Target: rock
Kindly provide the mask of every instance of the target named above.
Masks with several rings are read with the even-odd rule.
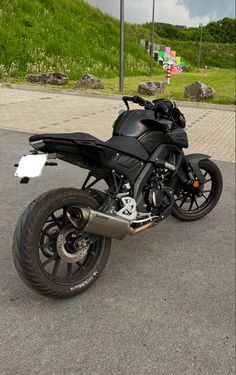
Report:
[[[196,100],[209,99],[214,97],[216,93],[215,90],[208,86],[200,82],[194,82],[196,83],[189,84],[189,85],[185,87],[185,91],[184,94],[186,98],[190,98],[192,100]]]
[[[86,74],[77,82],[75,87],[79,89],[81,88],[94,89],[104,89],[104,87],[100,79],[96,77],[91,74]]]
[[[38,75],[28,75],[26,78],[27,81],[31,83],[45,84],[54,85],[63,85],[69,82],[69,77],[61,73],[55,72],[50,72],[50,73]]]
[[[168,81],[156,82],[151,81],[149,82],[143,82],[139,83],[138,88],[138,92],[143,95],[147,95],[149,96],[163,94],[168,83],[166,82]]]

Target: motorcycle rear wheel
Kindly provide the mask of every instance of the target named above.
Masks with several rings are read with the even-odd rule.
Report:
[[[82,292],[92,285],[100,275],[108,259],[111,246],[111,239],[104,237],[87,233],[79,233],[77,229],[72,226],[66,214],[66,210],[69,206],[82,204],[97,210],[99,206],[98,201],[92,196],[86,192],[71,188],[61,188],[49,191],[35,199],[27,208],[19,220],[13,238],[13,257],[15,266],[18,273],[21,278],[30,288],[39,293],[48,296],[58,298],[72,297]],[[60,252],[58,237],[62,238]]]
[[[208,159],[199,162],[199,166],[204,176],[205,180],[204,184],[198,189],[188,185],[180,184],[175,190],[175,199],[172,212],[172,215],[176,218],[183,221],[192,221],[197,220],[203,217],[209,213],[215,206],[219,200],[222,192],[223,186],[223,181],[221,173],[219,169],[215,163]]]

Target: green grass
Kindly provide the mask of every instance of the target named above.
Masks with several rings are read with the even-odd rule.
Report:
[[[175,74],[171,76],[171,84],[167,86],[165,92],[162,96],[171,100],[190,101],[184,97],[184,89],[186,85],[199,81],[212,87],[216,92],[216,96],[212,99],[207,100],[208,103],[212,103],[228,105],[235,105],[234,98],[236,89],[235,86],[235,74],[234,70],[226,69],[222,69],[218,70],[209,70],[205,78],[202,70],[199,74],[193,72],[189,73]],[[76,81],[72,80],[66,85],[62,86],[52,86],[46,85],[41,87],[88,93],[106,95],[121,95],[119,91],[119,80],[116,76],[115,78],[106,78],[101,80],[105,87],[103,90],[91,90],[81,89],[79,90],[75,89]],[[152,77],[152,79],[146,75],[145,76],[125,77],[124,84],[124,95],[138,95],[138,83],[151,80],[156,81],[161,81],[165,80],[165,73],[163,70],[161,73]],[[26,85],[24,86],[32,87],[29,83],[21,79],[11,79],[7,81],[14,84]],[[150,100],[155,98],[150,96]]]
[[[167,87],[163,96],[171,100],[187,100],[184,96],[184,89],[186,85],[199,81],[212,87],[216,91],[216,95],[213,99],[209,99],[208,102],[210,103],[227,104],[225,105],[234,104],[235,86],[235,74],[234,70],[224,69],[219,70],[209,70],[205,78],[203,72],[197,73],[192,72],[190,73],[175,74],[171,76],[171,84]],[[138,77],[129,77],[125,78],[125,88],[124,90],[125,94],[136,95],[138,94],[137,90],[139,82],[150,80],[150,77],[144,76]],[[104,83],[108,92],[114,93],[118,93],[118,79],[105,79]],[[163,73],[152,77],[152,80],[159,81],[165,80],[165,73]]]
[[[119,22],[111,17],[92,7],[82,0],[0,0],[0,78],[13,77],[23,77],[28,73],[45,73],[49,71],[58,71],[68,74],[71,79],[77,80],[84,74],[90,72],[101,77],[114,77],[118,75],[119,69]],[[148,68],[149,58],[139,43],[140,38],[149,36],[148,32],[144,27],[127,24],[125,32],[128,37],[125,42],[126,57],[125,62],[125,70],[127,75],[144,74]]]
[[[208,100],[209,103],[230,104],[234,104],[235,84],[235,74],[233,70],[224,69],[220,70],[209,70],[205,78],[203,72],[198,74],[193,72],[189,73],[175,74],[171,76],[171,84],[167,86],[163,96],[171,100],[187,100],[184,96],[184,89],[187,84],[199,81],[212,87],[216,92],[215,98]],[[137,95],[137,94],[138,82],[149,81],[151,77],[143,76],[138,77],[129,77],[125,78],[124,93],[130,95]],[[106,87],[107,92],[118,94],[118,79],[114,78],[112,79],[107,79],[103,80]],[[165,72],[156,76],[153,76],[151,80],[157,81],[161,81],[165,80]]]
[[[45,73],[49,71],[58,71],[68,74],[71,80],[76,80],[86,73],[92,73],[101,78],[108,78],[117,77],[119,73],[119,22],[111,17],[92,7],[83,0],[0,0],[0,79],[18,78],[23,79],[26,74]],[[138,43],[140,39],[150,39],[150,29],[141,25],[125,24],[125,76],[137,76],[149,74],[149,56]],[[203,43],[202,50],[202,65],[207,65],[231,68],[234,66],[234,45],[228,45],[213,43]],[[198,50],[198,43],[162,39],[155,35],[155,42],[164,45],[168,45],[177,50],[177,54],[182,56],[186,61],[189,70],[196,65]],[[161,74],[162,68],[156,65],[154,69],[154,74]]]

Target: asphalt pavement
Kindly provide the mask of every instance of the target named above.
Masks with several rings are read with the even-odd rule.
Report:
[[[1,375],[131,375],[234,375],[234,277],[235,273],[234,236],[234,203],[235,189],[234,182],[235,164],[227,162],[217,161],[224,177],[224,188],[221,200],[211,214],[197,222],[184,223],[169,217],[157,227],[135,237],[113,242],[111,256],[102,275],[94,285],[83,294],[68,300],[54,300],[37,295],[23,284],[15,271],[11,255],[12,237],[17,221],[27,204],[40,194],[52,188],[64,186],[80,187],[86,171],[62,162],[55,168],[46,167],[41,178],[32,179],[28,185],[19,185],[19,180],[13,177],[14,169],[13,165],[24,152],[28,151],[28,134],[9,130],[0,130],[0,194],[0,230],[1,234],[0,273],[0,369]]]

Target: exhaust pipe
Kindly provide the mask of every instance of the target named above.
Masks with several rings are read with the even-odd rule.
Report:
[[[78,229],[84,232],[95,234],[108,237],[113,238],[120,240],[129,234],[130,235],[136,235],[157,224],[153,222],[147,223],[135,229],[130,226],[130,222],[127,220],[100,212],[87,207],[73,206],[67,209],[67,215],[72,224]]]

